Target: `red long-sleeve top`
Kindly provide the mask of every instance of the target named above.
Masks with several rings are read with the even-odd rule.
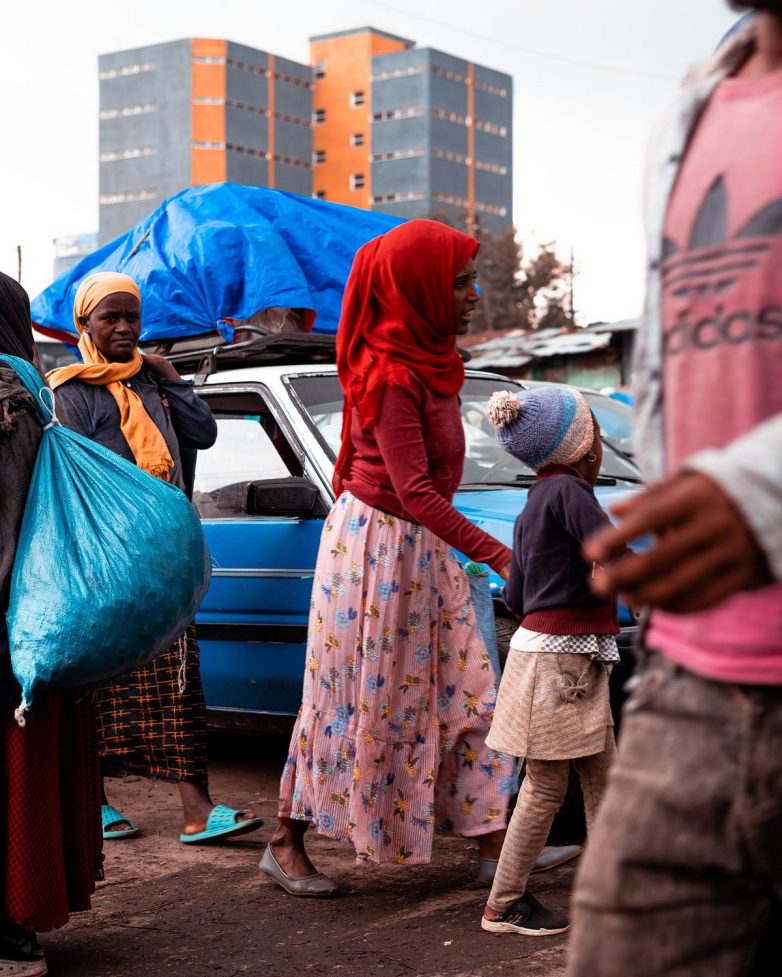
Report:
[[[443,397],[430,392],[419,379],[412,375],[414,381],[410,387],[389,386],[384,392],[378,416],[369,429],[362,429],[357,412],[353,412],[350,434],[354,449],[349,475],[344,479],[343,487],[365,503],[403,519],[420,524],[472,560],[488,564],[498,572],[509,564],[512,554],[507,547],[473,524],[453,507],[451,500],[461,480],[465,453],[465,442],[458,397]]]

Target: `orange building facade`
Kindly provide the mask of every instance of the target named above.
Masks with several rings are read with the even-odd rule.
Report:
[[[371,164],[372,78],[372,60],[374,56],[405,50],[413,45],[408,40],[367,27],[352,31],[319,36],[311,39],[310,56],[313,73],[313,195],[332,201],[369,209],[372,203]]]

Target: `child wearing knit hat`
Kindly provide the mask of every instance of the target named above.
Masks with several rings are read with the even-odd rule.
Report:
[[[521,623],[511,642],[487,745],[500,752],[526,758],[526,774],[508,829],[481,927],[494,934],[548,935],[567,931],[568,919],[543,907],[527,889],[527,881],[567,791],[570,764],[573,760],[583,789],[588,829],[592,825],[615,751],[608,682],[612,662],[620,660],[614,636],[619,631],[615,604],[593,596],[587,581],[593,569],[581,557],[582,542],[608,520],[593,492],[603,457],[599,426],[582,394],[573,389],[552,385],[518,393],[500,392],[492,396],[486,412],[504,449],[538,473],[516,525],[510,575],[502,596]]]

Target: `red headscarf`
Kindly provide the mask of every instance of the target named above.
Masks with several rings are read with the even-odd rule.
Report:
[[[339,495],[343,479],[349,474],[353,451],[350,435],[351,413],[356,407],[362,427],[369,427],[377,415],[384,388],[388,385],[410,385],[412,370],[429,389],[442,396],[455,396],[464,384],[464,367],[455,345],[453,280],[477,252],[480,244],[468,235],[435,221],[412,220],[369,242],[357,252],[346,287],[336,344],[338,374],[344,393],[342,444],[334,474],[334,489]]]

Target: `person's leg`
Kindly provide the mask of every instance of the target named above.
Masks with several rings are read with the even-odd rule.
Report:
[[[608,727],[606,733],[606,742],[605,749],[600,753],[576,759],[574,763],[582,790],[588,833],[593,830],[597,813],[606,792],[609,772],[616,759],[616,747],[613,727]]]
[[[746,822],[754,806],[748,790],[748,759],[757,745],[759,729],[738,687],[706,681],[656,655],[626,707],[619,754],[578,874],[573,901],[573,922],[568,975],[574,977],[741,977],[748,974],[771,907],[770,887],[748,858]],[[777,743],[777,785],[782,740]],[[777,840],[782,831],[777,812]]]
[[[526,773],[508,829],[484,915],[489,919],[495,919],[525,893],[528,878],[537,857],[544,846],[554,818],[564,799],[567,788],[569,761],[544,761],[527,759]]]
[[[314,874],[317,870],[309,858],[304,843],[305,834],[309,826],[309,822],[286,817],[278,817],[276,829],[269,843],[275,858],[284,872],[293,879],[305,878]]]

